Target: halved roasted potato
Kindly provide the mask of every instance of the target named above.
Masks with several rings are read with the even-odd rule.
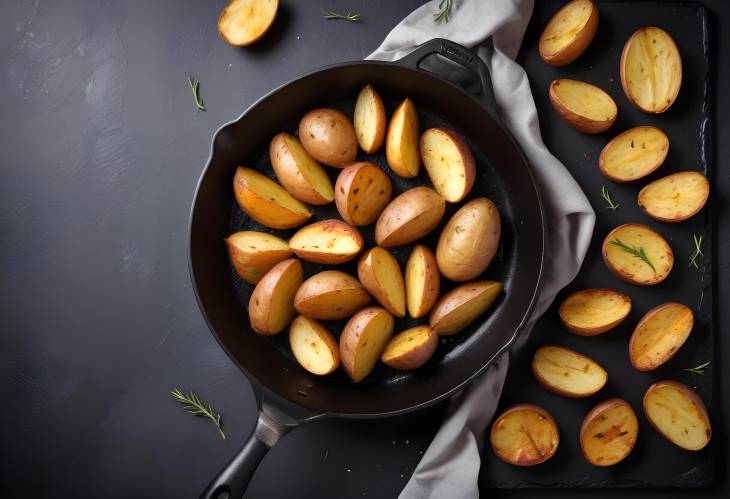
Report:
[[[605,333],[619,324],[627,317],[631,309],[632,303],[629,296],[614,290],[602,288],[587,289],[576,292],[567,297],[560,305],[559,314],[562,322],[569,331],[581,336],[591,336]]]
[[[298,363],[309,372],[316,375],[326,375],[331,373],[339,367],[340,361],[340,356],[338,343],[329,331],[315,320],[300,315],[292,321],[289,332],[289,341],[292,352]]]
[[[432,310],[429,319],[430,326],[438,334],[444,336],[458,333],[470,324],[486,311],[496,300],[501,293],[503,288],[502,283],[491,281],[474,281],[460,286],[445,294],[436,304]]]
[[[445,128],[432,128],[425,131],[420,137],[420,152],[423,163],[429,177],[437,192],[447,201],[453,203],[459,202],[469,193],[473,186],[475,178],[475,164],[473,156],[469,148],[462,138],[453,131]]]
[[[602,253],[604,262],[615,275],[625,281],[636,285],[647,286],[656,284],[664,280],[669,274],[673,266],[674,260],[672,249],[663,237],[645,225],[639,224],[624,224],[612,230],[606,237],[602,246]]]
[[[573,0],[565,5],[553,16],[540,36],[539,45],[539,52],[542,59],[546,64],[557,67],[566,65],[578,58],[590,44],[597,30],[599,17],[597,5],[591,0]]]
[[[361,256],[358,266],[358,276],[365,289],[384,307],[396,317],[405,317],[405,286],[402,272],[398,263],[394,256],[384,248],[374,247]]]
[[[620,62],[620,74],[622,86],[628,99],[642,111],[656,114],[665,112],[675,101],[682,83],[682,63],[679,51],[674,41],[667,32],[657,27],[644,27],[637,30],[626,43],[623,49]]]
[[[490,441],[494,452],[500,459],[510,464],[521,466],[530,466],[539,464],[551,458],[555,453],[559,444],[559,435],[558,428],[553,418],[544,408],[531,404],[519,404],[509,408],[496,418],[492,426],[490,434]]]
[[[326,270],[318,273],[305,280],[299,288],[294,298],[294,306],[299,313],[310,318],[325,320],[337,320],[349,317],[372,301],[370,296],[358,280],[346,273],[334,270]]]
[[[236,46],[247,46],[259,40],[271,27],[278,11],[279,0],[230,0],[219,16],[218,23],[218,33],[226,43]]]
[[[425,246],[418,244],[412,250],[406,265],[405,276],[406,298],[409,315],[413,318],[419,318],[425,316],[431,309],[438,298],[440,287],[440,276],[436,259],[432,251]]]
[[[385,247],[392,247],[404,245],[416,241],[432,231],[440,222],[445,211],[445,201],[434,189],[421,186],[412,188],[404,192],[391,201],[381,213],[376,223],[375,232],[375,239],[378,244]]]
[[[638,126],[625,131],[612,139],[602,150],[599,157],[599,169],[604,176],[616,182],[628,182],[642,178],[650,174],[662,165],[668,153],[669,147],[669,139],[663,131],[653,126]]]
[[[341,168],[355,161],[358,148],[354,127],[348,118],[340,111],[327,108],[321,108],[308,112],[299,122],[299,138],[304,148],[315,160],[332,167]]]
[[[371,85],[366,85],[359,93],[356,101],[354,113],[354,127],[358,142],[363,151],[369,154],[375,153],[382,145],[385,139],[386,121],[385,107],[381,98]]]
[[[698,213],[704,206],[709,196],[710,185],[707,179],[703,174],[693,171],[687,171],[666,176],[650,183],[640,190],[638,197],[638,205],[650,216],[655,219],[666,222],[680,222],[688,219]]]
[[[643,400],[643,407],[645,416],[652,426],[663,436],[673,444],[685,450],[696,451],[703,449],[710,441],[712,434],[710,418],[704,403],[694,390],[685,385],[675,381],[659,381],[650,386],[645,393]]]
[[[233,183],[235,197],[241,209],[258,222],[268,227],[278,229],[292,228],[301,225],[313,215],[310,208],[295,198],[281,186],[267,177],[249,168],[238,167],[234,176]]]
[[[303,271],[300,260],[292,257],[277,264],[265,274],[256,286],[250,297],[248,305],[249,320],[252,328],[256,333],[264,335],[274,335],[285,329],[295,315],[295,310],[293,304],[295,294],[303,279]]]
[[[265,273],[269,271],[274,265],[290,257],[292,253],[287,242],[271,234],[255,231],[239,231],[225,239],[232,264],[239,276],[251,284],[255,284],[259,282]]]
[[[598,87],[584,82],[567,79],[560,79],[552,82],[549,91],[550,102],[558,115],[569,125],[579,131],[586,133],[599,133],[609,129],[616,119],[618,109],[612,98],[604,91]]]
[[[392,186],[389,176],[378,166],[368,162],[356,162],[344,168],[338,176],[335,186],[335,202],[339,213],[342,219],[355,226],[361,226],[368,225],[376,221],[378,217],[390,201],[392,193]]]
[[[289,246],[296,255],[303,259],[311,262],[327,264],[338,264],[346,262],[352,259],[362,250],[364,243],[362,236],[357,229],[346,223],[336,219],[329,219],[310,224],[302,228],[293,235],[289,242]]]
[[[417,113],[413,102],[409,99],[405,99],[397,108],[391,118],[386,135],[386,158],[391,169],[398,175],[405,178],[411,178],[418,175],[420,165],[419,144],[419,125]]]
[[[360,382],[372,371],[393,334],[394,320],[391,314],[379,307],[368,307],[355,314],[347,323],[342,332],[339,343],[341,362],[343,369],[354,382]]]
[[[638,420],[634,411],[626,401],[616,398],[612,398],[597,404],[584,418],[580,431],[580,443],[583,454],[586,460],[593,465],[602,467],[614,465],[626,458],[634,448],[638,435]]]
[[[537,350],[532,360],[532,371],[537,381],[548,390],[563,396],[574,398],[580,398],[590,396],[601,390],[608,380],[608,374],[599,364],[589,357],[567,348],[553,345],[543,347]]]
[[[271,141],[269,151],[271,164],[278,179],[288,192],[301,201],[317,205],[328,204],[334,200],[334,190],[330,179],[322,167],[309,155],[296,138],[283,132],[276,135]]]
[[[639,322],[634,330],[629,343],[629,357],[634,368],[640,371],[648,371],[653,370],[667,362],[681,347],[689,336],[693,327],[694,317],[690,308],[680,303],[665,303],[654,308],[647,312]]]
[[[435,351],[438,344],[438,335],[432,331],[428,325],[423,325],[408,329],[396,335],[390,340],[382,354],[381,359],[385,364],[395,369],[408,370],[412,370],[420,367],[428,361]]]

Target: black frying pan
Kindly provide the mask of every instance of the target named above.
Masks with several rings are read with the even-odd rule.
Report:
[[[268,94],[248,109],[239,119],[222,127],[214,137],[210,159],[200,179],[191,211],[189,264],[193,286],[201,309],[217,341],[252,382],[260,409],[257,426],[239,453],[208,488],[202,497],[241,497],[263,455],[292,427],[320,417],[370,418],[391,416],[421,409],[450,396],[479,374],[516,338],[536,301],[542,270],[546,230],[539,196],[529,168],[518,146],[499,122],[488,69],[477,56],[460,45],[438,38],[421,46],[407,57],[395,62],[362,61],[331,66],[293,80]],[[295,134],[299,119],[310,109],[333,106],[351,116],[358,89],[369,82],[382,96],[389,115],[406,96],[413,100],[418,111],[421,131],[433,126],[448,126],[464,136],[477,162],[477,178],[468,199],[486,195],[496,203],[502,216],[502,255],[489,266],[483,277],[504,282],[505,293],[492,310],[462,333],[443,339],[435,355],[424,367],[412,372],[395,371],[381,364],[364,382],[354,385],[340,372],[324,377],[313,376],[297,365],[290,352],[286,333],[269,338],[252,333],[245,308],[252,288],[235,275],[227,257],[224,238],[239,229],[272,231],[256,223],[239,209],[233,197],[232,180],[237,165],[250,166],[274,178],[268,158],[268,142],[282,129]],[[465,89],[421,67],[433,53],[441,56],[437,71],[453,80],[469,76]],[[417,179],[405,180],[391,174],[395,195],[410,187],[429,183],[424,171]],[[338,217],[334,204],[317,209],[313,220]],[[379,156],[360,155],[357,159],[377,162],[389,172],[382,149]],[[418,322],[397,318],[396,332]],[[321,266],[304,262],[306,277],[320,270]],[[368,246],[374,245],[371,227],[361,230]],[[393,252],[404,264],[410,245]],[[344,321],[326,324],[337,335]],[[355,275],[355,261],[339,267]],[[425,242],[434,249],[438,228]],[[295,231],[275,231],[286,239]],[[444,222],[457,208],[449,205]],[[334,181],[338,170],[327,168]],[[443,280],[444,291],[454,286]]]

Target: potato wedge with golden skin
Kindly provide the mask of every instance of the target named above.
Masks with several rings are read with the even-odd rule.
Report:
[[[239,231],[225,239],[231,261],[236,271],[241,278],[252,284],[258,283],[264,275],[276,264],[290,257],[292,253],[287,242],[271,234],[255,231]]]
[[[385,247],[394,247],[409,244],[423,237],[432,231],[440,222],[445,211],[445,200],[433,189],[421,186],[409,189],[398,196],[387,205],[378,218],[375,229],[375,239],[378,245]]]
[[[341,363],[343,369],[354,382],[360,382],[372,371],[393,334],[394,320],[391,314],[382,308],[376,307],[368,307],[356,313],[347,323],[343,329],[339,343]]]
[[[381,356],[382,362],[393,368],[403,370],[412,370],[420,367],[426,363],[431,357],[435,351],[438,344],[438,335],[432,331],[428,325],[423,325],[408,329],[398,334],[391,339],[387,345]]]
[[[669,147],[669,140],[665,133],[657,127],[649,126],[638,126],[625,131],[612,139],[602,150],[599,157],[599,168],[602,174],[611,180],[617,182],[628,182],[642,178],[650,174],[662,165],[668,153]]]
[[[703,449],[709,442],[712,436],[712,429],[709,415],[703,402],[696,392],[687,386],[675,381],[659,381],[650,386],[645,393],[643,400],[643,410],[648,421],[659,433],[676,446],[684,450],[695,451]]]
[[[304,148],[314,159],[323,164],[338,168],[342,168],[356,160],[358,145],[353,125],[347,117],[339,111],[327,108],[311,110],[299,122],[299,138]]]
[[[364,241],[359,231],[350,225],[337,219],[329,219],[313,223],[302,228],[293,235],[289,242],[289,246],[296,255],[307,261],[325,264],[340,264],[348,261],[356,257],[363,247]]]
[[[334,200],[334,190],[330,179],[322,167],[309,155],[296,138],[283,132],[276,135],[271,141],[269,151],[272,167],[278,179],[285,189],[295,197],[304,202],[317,205],[328,204]]]
[[[641,110],[647,113],[659,114],[665,112],[675,101],[680,89],[682,81],[682,63],[679,51],[674,41],[666,31],[656,27],[644,27],[637,30],[628,40],[623,49],[620,61],[620,76],[623,89],[629,101]]]
[[[531,404],[518,404],[507,409],[495,419],[490,432],[490,440],[493,451],[500,459],[510,464],[520,466],[532,466],[548,460],[555,454],[560,440],[557,426],[553,418],[544,408]]]
[[[405,178],[412,178],[418,175],[420,166],[419,143],[419,125],[417,113],[413,102],[409,99],[405,99],[397,108],[391,118],[386,135],[386,156],[388,164],[395,174]]]
[[[602,467],[614,465],[626,458],[634,448],[638,437],[638,420],[634,411],[626,401],[616,398],[603,401],[596,405],[584,418],[580,431],[580,444],[585,459],[592,465]]]
[[[289,331],[289,339],[290,347],[295,358],[302,367],[309,372],[316,375],[327,375],[336,370],[340,364],[340,356],[338,342],[325,327],[315,320],[299,315],[292,321]]]
[[[436,333],[442,336],[456,334],[465,328],[485,312],[496,300],[501,293],[503,288],[502,283],[491,281],[474,281],[460,286],[445,294],[436,304],[432,310],[429,319],[429,324]]]
[[[629,296],[614,290],[602,288],[580,290],[567,297],[561,304],[559,310],[559,315],[564,326],[574,334],[582,336],[593,336],[607,332],[622,322],[628,315],[633,305]]]
[[[379,166],[368,162],[356,162],[344,168],[339,175],[335,185],[335,203],[341,217],[347,222],[355,226],[364,226],[375,222],[392,198],[392,186],[390,178]]]
[[[561,8],[551,19],[540,36],[539,45],[539,51],[541,58],[546,64],[557,67],[564,66],[572,62],[580,56],[590,44],[597,30],[599,18],[597,5],[591,0],[573,0]]]
[[[278,12],[279,0],[230,0],[219,16],[218,23],[218,32],[220,36],[226,43],[236,46],[246,46],[255,43],[270,29]]]
[[[638,205],[652,218],[665,222],[680,222],[690,218],[702,210],[709,196],[710,186],[708,180],[703,174],[693,171],[687,171],[669,175],[647,184],[638,194]]]
[[[425,246],[419,244],[414,246],[406,265],[405,276],[406,298],[408,312],[411,318],[419,318],[425,316],[432,308],[438,298],[440,289],[440,275],[435,257],[432,251]]]
[[[447,201],[451,203],[462,201],[472,188],[475,180],[475,161],[469,148],[462,138],[454,131],[444,128],[432,128],[425,131],[420,137],[420,152],[422,161],[429,177],[437,192]]]
[[[356,101],[354,113],[354,127],[357,139],[360,146],[363,151],[368,154],[373,154],[381,147],[385,139],[386,123],[386,117],[385,108],[382,100],[378,94],[371,85],[366,85],[359,93]]]
[[[309,207],[295,198],[281,186],[267,177],[249,168],[238,167],[234,176],[233,183],[235,197],[241,209],[258,222],[270,228],[283,229],[296,227],[304,223],[313,215]]]
[[[566,79],[552,81],[549,91],[550,102],[558,115],[569,125],[579,131],[586,133],[600,133],[611,127],[616,118],[618,109],[612,98],[604,91],[598,87],[584,82]]]
[[[292,258],[280,262],[267,272],[254,289],[249,300],[248,310],[251,327],[256,333],[264,335],[274,335],[284,330],[296,313],[293,304],[295,294],[303,279],[303,271],[300,260]]]
[[[694,319],[691,308],[679,303],[665,303],[654,308],[647,312],[638,323],[631,337],[629,344],[629,355],[632,366],[639,371],[647,371],[654,370],[668,361],[683,345],[692,331]]]
[[[369,293],[392,314],[398,317],[404,317],[406,310],[405,285],[403,275],[399,265],[394,256],[384,248],[374,247],[362,255],[358,264],[358,276],[360,281]]]
[[[546,389],[559,395],[572,398],[581,398],[590,396],[601,390],[608,380],[608,374],[598,363],[589,357],[567,348],[551,345],[537,349],[532,362],[532,371],[537,381]]]
[[[305,280],[299,288],[294,298],[294,306],[299,313],[309,318],[324,320],[337,320],[349,317],[372,301],[370,296],[362,285],[357,279],[346,273],[334,270],[328,270],[317,273]]]
[[[670,273],[674,263],[674,256],[671,248],[663,237],[645,225],[639,224],[624,224],[612,230],[605,238],[602,247],[602,254],[604,262],[611,272],[624,281],[641,286],[648,286],[657,284],[665,279]],[[632,254],[629,250],[643,251],[651,264]]]

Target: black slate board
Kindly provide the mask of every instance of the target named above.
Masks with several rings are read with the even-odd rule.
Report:
[[[511,467],[497,459],[486,444],[480,478],[481,488],[590,487],[709,487],[713,478],[713,442],[696,454],[675,448],[647,424],[641,408],[642,396],[649,385],[661,379],[675,379],[695,388],[712,413],[712,371],[700,377],[681,370],[713,359],[713,264],[710,217],[711,201],[700,214],[680,224],[667,224],[652,220],[636,206],[636,197],[641,187],[650,181],[676,171],[697,170],[707,174],[712,186],[713,177],[709,153],[709,130],[707,20],[705,9],[697,3],[663,3],[599,2],[600,24],[593,43],[579,59],[565,68],[551,68],[540,61],[536,45],[542,29],[564,2],[552,1],[536,8],[519,60],[528,73],[538,111],[543,139],[553,154],[563,162],[582,187],[598,215],[593,240],[580,274],[557,298],[552,307],[538,323],[524,346],[514,354],[498,412],[516,403],[529,402],[543,406],[555,416],[561,435],[560,448],[549,462],[530,468]],[[681,52],[684,72],[683,83],[677,101],[666,113],[656,116],[644,114],[631,105],[620,88],[619,61],[624,42],[639,26],[656,25],[672,34]],[[612,228],[626,222],[639,222],[654,228],[668,240],[675,254],[675,265],[668,279],[656,286],[644,288],[622,282],[608,271],[600,257],[601,242]],[[584,415],[599,401],[615,396],[628,400],[640,418],[639,440],[632,454],[620,464],[607,469],[593,467],[582,458],[577,435]],[[651,308],[667,301],[679,301],[689,306],[696,316],[693,333],[674,358],[654,372],[640,373],[631,368],[628,357],[628,339],[638,319]],[[655,125],[666,131],[671,145],[665,164],[648,178],[628,185],[615,184],[601,175],[596,162],[603,146],[616,134],[636,125]],[[593,357],[609,371],[609,384],[595,396],[579,400],[558,397],[541,388],[531,375],[530,362],[536,349],[547,344],[563,345]],[[546,95],[551,80],[565,77],[586,81],[607,90],[619,107],[618,119],[610,130],[600,135],[585,135],[572,130],[554,114]],[[621,325],[607,334],[591,338],[574,336],[561,326],[556,308],[569,293],[589,287],[610,287],[629,294],[634,302],[631,314]],[[704,258],[699,259],[699,269],[689,268],[693,234],[704,234]],[[617,211],[608,210],[599,192],[604,184],[620,206]]]

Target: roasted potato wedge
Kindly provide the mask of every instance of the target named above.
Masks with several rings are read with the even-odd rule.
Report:
[[[614,229],[608,234],[603,243],[602,252],[604,262],[607,266],[616,276],[625,281],[636,285],[647,286],[656,284],[664,280],[669,274],[673,266],[674,260],[672,249],[663,237],[645,225],[639,224],[624,224]],[[646,258],[641,258],[642,252]]]
[[[337,320],[352,316],[357,311],[366,306],[371,300],[370,296],[358,280],[346,273],[334,270],[326,270],[318,273],[305,280],[299,288],[294,298],[294,306],[299,313],[307,317],[323,320]]]
[[[310,224],[302,228],[293,235],[289,242],[290,247],[295,254],[306,261],[325,264],[340,264],[355,258],[362,249],[364,244],[362,236],[357,229],[346,223],[336,219],[329,219]]]
[[[394,320],[391,314],[379,307],[368,307],[358,312],[348,321],[343,330],[339,342],[341,365],[350,378],[356,383],[362,381],[373,369],[393,334]]]
[[[404,192],[391,201],[381,213],[376,223],[375,232],[376,243],[384,247],[394,247],[408,244],[421,238],[432,231],[440,222],[445,211],[445,201],[436,191],[430,188],[421,186],[410,189]]]
[[[271,234],[255,231],[241,231],[233,234],[225,240],[232,263],[239,276],[251,284],[255,284],[276,264],[290,257],[292,253],[287,242]]]
[[[608,380],[608,374],[600,365],[591,358],[567,348],[558,346],[544,346],[536,351],[532,363],[532,371],[537,381],[548,390],[563,396],[573,398],[581,398],[590,396],[601,390]]]
[[[562,322],[567,329],[577,335],[584,336],[593,336],[607,332],[622,322],[628,315],[633,305],[629,296],[614,290],[602,288],[581,290],[568,296],[560,305],[559,314]]]
[[[437,192],[448,202],[455,203],[462,201],[472,188],[475,180],[475,161],[469,148],[462,138],[454,131],[444,128],[432,128],[425,131],[420,137],[420,152],[422,161],[428,175]]]
[[[405,276],[406,298],[408,313],[413,318],[419,318],[425,316],[432,308],[438,298],[440,289],[440,276],[436,259],[432,251],[425,246],[418,244],[412,250],[406,265]]]
[[[494,452],[500,459],[510,464],[520,466],[532,466],[543,462],[551,458],[555,453],[559,444],[559,434],[557,426],[551,415],[541,407],[531,404],[519,404],[509,408],[496,418],[492,426],[490,434],[490,441]]]
[[[238,167],[234,176],[233,183],[235,197],[241,209],[258,222],[268,227],[278,229],[292,228],[300,225],[307,221],[312,215],[310,208],[295,198],[281,186],[267,177],[249,168]]]
[[[663,131],[653,126],[638,126],[625,131],[612,139],[602,150],[599,157],[599,168],[602,174],[611,180],[617,182],[628,182],[642,178],[650,174],[662,165],[668,153],[669,147],[669,139]]]
[[[378,94],[371,85],[366,85],[359,93],[356,101],[354,113],[354,127],[358,143],[363,151],[368,154],[373,154],[381,147],[385,138],[386,124],[386,117],[385,108],[382,100]]]
[[[296,138],[283,132],[276,135],[271,141],[269,150],[272,167],[278,179],[288,192],[298,199],[311,204],[320,205],[328,204],[334,200],[334,190],[330,179],[322,167],[309,155]]]
[[[436,257],[441,274],[448,279],[455,281],[467,281],[475,278],[483,273],[491,262],[497,251],[501,235],[501,224],[499,211],[494,203],[488,198],[483,197],[472,200],[462,206],[451,218],[444,227],[439,238],[436,251]]]
[[[428,361],[435,351],[438,344],[438,335],[432,331],[428,325],[423,325],[408,329],[396,335],[390,340],[382,354],[381,359],[388,366],[396,369],[405,370],[412,370],[420,367]]]
[[[279,0],[230,0],[219,16],[218,23],[218,32],[220,36],[226,43],[236,46],[246,46],[255,43],[269,30],[278,12]]]
[[[491,281],[474,281],[460,286],[445,294],[436,304],[432,310],[429,319],[429,324],[436,333],[443,336],[451,335],[459,332],[469,325],[487,310],[496,300],[501,293],[503,288],[502,283]]]
[[[595,466],[603,467],[614,465],[626,458],[634,448],[638,435],[638,420],[634,411],[626,401],[616,398],[603,401],[596,405],[584,418],[580,431],[580,443],[583,454],[586,460]]]
[[[623,89],[629,101],[644,112],[657,114],[665,112],[675,101],[680,89],[682,81],[682,63],[679,51],[674,41],[666,31],[656,27],[644,27],[637,30],[626,43],[623,49],[620,62],[620,76]]]
[[[618,110],[614,101],[607,93],[598,87],[584,82],[567,79],[560,79],[552,82],[549,91],[550,102],[558,115],[569,125],[579,131],[586,133],[601,133],[611,127],[616,118]]]
[[[298,363],[305,369],[314,375],[326,375],[331,373],[339,367],[340,361],[340,356],[338,343],[329,331],[317,321],[300,315],[294,319],[290,326],[289,335],[289,341],[292,352]]]
[[[650,386],[643,397],[643,408],[645,416],[652,426],[664,437],[679,448],[691,451],[697,451],[703,449],[710,441],[712,434],[710,418],[704,403],[694,390],[685,385],[675,381],[659,381]]]
[[[666,176],[650,183],[640,190],[638,197],[638,205],[652,218],[666,222],[679,222],[689,219],[700,211],[704,206],[709,196],[710,185],[707,179],[703,174],[693,171],[687,171]]]
[[[342,168],[356,160],[358,145],[353,125],[347,117],[339,111],[333,109],[321,108],[309,112],[301,120],[299,124],[299,138],[306,151],[316,160],[326,165],[338,168]]]
[[[666,303],[649,310],[636,326],[629,342],[629,355],[632,366],[639,371],[647,371],[654,370],[668,361],[678,351],[688,338],[693,328],[694,317],[690,308],[680,303]]]
[[[542,59],[546,64],[557,67],[566,65],[572,62],[580,56],[590,44],[597,30],[599,18],[597,5],[591,0],[573,0],[561,8],[551,19],[540,36],[539,43],[539,52]]]
[[[256,333],[264,335],[274,335],[284,330],[296,313],[293,304],[295,294],[303,280],[303,271],[300,260],[292,257],[277,264],[263,276],[252,292],[248,305],[249,320],[252,328]]]
[[[374,247],[361,256],[358,266],[358,276],[365,289],[384,307],[392,314],[398,317],[405,317],[405,286],[402,272],[398,263],[394,256],[384,248]]]
[[[355,226],[361,226],[368,225],[376,221],[378,217],[390,201],[392,193],[392,186],[389,176],[378,166],[368,162],[356,162],[344,168],[338,176],[335,187],[335,202],[339,213],[343,220]]]
[[[419,141],[419,125],[417,113],[413,102],[409,99],[405,99],[397,108],[391,118],[386,135],[386,156],[388,164],[395,174],[405,178],[411,178],[417,176],[420,168]]]

